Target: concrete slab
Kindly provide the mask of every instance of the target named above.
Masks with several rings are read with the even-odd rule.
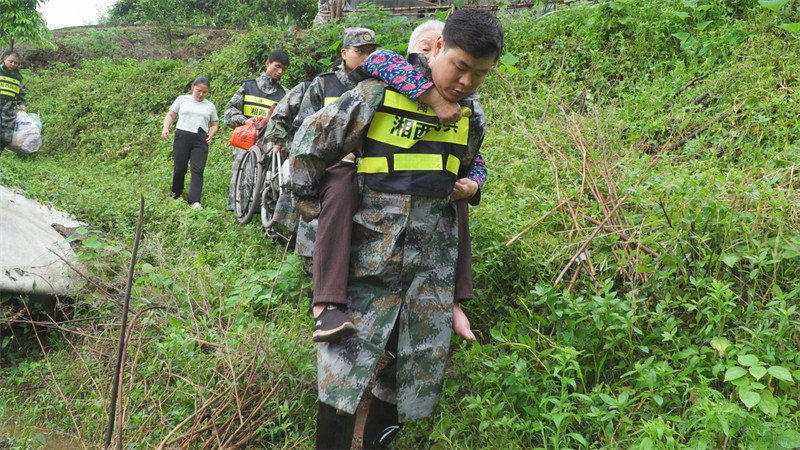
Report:
[[[87,225],[62,211],[45,206],[6,187],[0,185],[0,292],[48,295],[66,295],[75,292],[80,286],[80,281],[74,273],[59,256],[72,263],[76,263],[76,255],[64,237],[76,228]]]

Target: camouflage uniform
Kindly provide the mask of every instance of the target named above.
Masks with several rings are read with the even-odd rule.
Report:
[[[283,99],[276,104],[273,114],[265,129],[264,141],[286,148],[290,145],[296,131],[293,122],[300,109],[302,101],[310,82],[306,81],[300,83],[290,90]],[[274,218],[275,222],[285,228],[290,235],[295,233],[299,218],[296,210],[293,206],[291,197],[288,193],[279,197],[275,207]]]
[[[226,106],[224,113],[225,123],[231,128],[235,128],[244,124],[247,119],[243,112],[244,104],[244,92],[245,86],[243,84],[232,97]],[[236,168],[246,151],[237,147],[233,147],[233,158],[229,191],[227,210],[233,211],[235,202],[235,176]],[[265,73],[261,73],[255,80],[258,87],[264,94],[269,95],[284,90],[283,86],[276,80],[274,80]]]
[[[357,329],[356,335],[339,343],[321,343],[318,348],[318,394],[321,401],[347,413],[354,412],[393,330],[397,327],[398,345],[394,373],[379,373],[372,393],[381,400],[397,404],[400,422],[431,415],[439,399],[451,336],[454,276],[457,254],[457,223],[455,207],[448,199],[418,195],[378,192],[368,187],[360,176],[362,203],[355,215],[348,292],[348,311]],[[301,206],[318,196],[326,168],[351,151],[361,157],[362,143],[376,110],[383,101],[386,84],[368,79],[307,120],[297,132],[292,148],[292,189]],[[486,123],[481,106],[475,101],[469,123],[466,153],[459,158],[460,167],[469,167],[482,142]]]
[[[19,107],[24,105],[24,99],[26,92],[25,86],[18,71],[11,72],[6,69],[4,64],[0,63],[0,77],[12,78],[20,81],[19,92],[13,97],[11,91],[0,90],[0,152],[2,152],[7,145],[9,145],[13,137],[14,128],[16,117]]]
[[[298,113],[294,120],[294,125],[295,129],[299,128],[305,119],[321,109],[325,106],[325,78],[318,76],[310,84],[304,96]],[[297,227],[297,233],[295,247],[295,251],[298,255],[310,258],[313,256],[313,250],[317,223],[316,219],[310,222],[299,220]],[[348,74],[342,63],[334,72],[336,78],[340,82],[348,89],[352,89],[357,83],[363,79],[363,76],[355,71]]]

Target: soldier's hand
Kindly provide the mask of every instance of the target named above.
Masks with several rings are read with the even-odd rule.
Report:
[[[273,150],[271,150],[273,154],[276,153],[280,153],[284,151],[285,149],[285,147],[275,144],[273,144],[272,149]]]
[[[462,118],[463,114],[461,107],[456,103],[445,100],[434,86],[419,97],[420,101],[430,106],[436,114],[440,123],[446,125],[456,123]]]
[[[320,205],[319,201],[315,200],[307,199],[295,199],[295,206],[300,214],[303,221],[307,223],[318,217],[320,210]]]
[[[473,197],[478,190],[479,186],[477,182],[469,178],[461,178],[455,182],[453,190],[450,196],[450,201],[457,201],[462,199],[469,198]]]
[[[463,311],[458,304],[454,304],[453,311],[453,329],[456,334],[467,340],[476,340],[475,336],[471,330],[471,327],[468,319],[466,315]]]
[[[246,119],[244,123],[246,124],[244,125],[248,125],[254,122],[259,119],[256,117],[253,117]]]
[[[168,129],[162,129],[162,131],[161,135],[162,139],[168,139],[169,131]]]

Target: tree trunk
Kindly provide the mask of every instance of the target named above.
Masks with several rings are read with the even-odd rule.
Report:
[[[14,45],[15,41],[12,37],[10,40],[10,47],[9,51],[14,51]]]

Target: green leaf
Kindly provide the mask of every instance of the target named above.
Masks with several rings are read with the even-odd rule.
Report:
[[[748,390],[743,389],[738,392],[739,397],[748,409],[749,409],[755,406],[760,402],[761,398],[759,394],[755,392]]]
[[[735,380],[743,376],[748,372],[743,368],[738,366],[734,366],[727,369],[725,374],[724,381],[730,381]]]
[[[750,375],[751,374],[756,380],[760,380],[767,373],[767,369],[764,367],[760,365],[754,365],[749,368]]]
[[[790,33],[795,34],[800,32],[800,23],[784,23],[779,25],[778,26],[778,27]]]
[[[781,9],[789,0],[759,0],[759,5],[765,8],[769,9],[773,11],[777,11]]]
[[[781,447],[786,448],[793,448],[800,447],[800,433],[792,430],[781,432],[781,433],[778,437],[778,443]]]
[[[687,12],[679,11],[674,12],[674,14],[678,17],[682,19],[685,19],[689,17],[691,15]]]
[[[504,55],[500,57],[499,61],[501,64],[512,65],[516,64],[519,60],[519,58],[513,54],[511,53],[505,53]]]
[[[784,367],[780,366],[772,366],[768,369],[768,373],[775,378],[781,380],[789,382],[793,382],[792,376],[788,369]]]
[[[587,441],[581,434],[577,433],[569,433],[568,435],[584,446],[588,446],[588,442]]]
[[[737,359],[739,363],[740,364],[744,366],[751,366],[757,364],[758,364],[759,360],[755,355],[750,354],[747,354],[743,355],[739,355]]]
[[[599,396],[603,402],[604,402],[610,406],[614,407],[618,407],[616,400],[612,397],[604,393],[600,393]]]
[[[725,254],[719,259],[729,267],[733,267],[741,258],[740,256],[731,254]]]
[[[672,36],[678,39],[682,42],[686,41],[690,36],[690,34],[685,32],[675,32],[677,33],[673,33]]]
[[[700,31],[704,31],[712,22],[710,21],[706,21],[697,25],[695,28],[696,29]]]
[[[663,399],[664,398],[659,395],[653,395],[652,398],[658,406],[662,406],[664,401]]]
[[[710,344],[718,353],[720,357],[724,356],[726,350],[731,344],[727,339],[719,337],[711,339]]]
[[[777,415],[778,411],[778,406],[777,402],[770,392],[765,390],[760,394],[761,400],[758,406],[761,411],[766,414],[773,417]]]

